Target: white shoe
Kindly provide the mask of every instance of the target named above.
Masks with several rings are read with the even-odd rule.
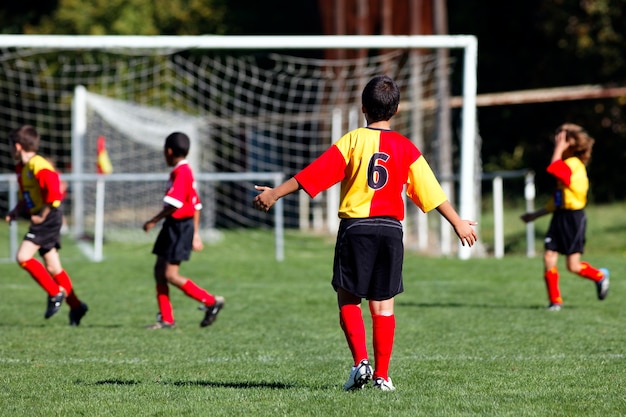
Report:
[[[390,377],[386,380],[381,377],[377,377],[373,382],[373,387],[382,391],[393,391],[396,389],[395,388]]]
[[[606,297],[608,293],[609,289],[609,282],[610,274],[608,270],[609,269],[603,268],[598,269],[603,273],[603,278],[599,281],[596,283],[597,291],[597,296],[599,300],[604,300]]]
[[[373,371],[371,365],[367,359],[363,359],[357,366],[353,366],[351,370],[350,375],[347,381],[343,387],[345,391],[352,390],[361,389],[372,377]]]

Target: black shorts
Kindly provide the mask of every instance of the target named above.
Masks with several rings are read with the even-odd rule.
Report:
[[[345,219],[341,220],[336,242],[332,283],[334,290],[341,288],[358,297],[379,301],[390,299],[403,291],[402,273],[404,250],[402,224],[397,220],[385,217],[360,219]]]
[[[192,248],[194,229],[194,223],[193,218],[182,219],[180,220],[168,217],[164,222],[161,230],[157,238],[153,247],[152,253],[164,258],[168,263],[179,263],[190,259]]]
[[[52,249],[61,249],[61,236],[60,232],[62,227],[63,217],[62,210],[59,208],[52,208],[43,222],[39,224],[34,224],[31,222],[28,230],[23,239],[33,243],[39,246],[39,254],[43,256]]]
[[[575,253],[583,253],[585,244],[586,222],[586,216],[584,210],[556,210],[553,214],[549,227],[545,237],[544,246],[546,250],[555,251],[564,255],[569,255]]]

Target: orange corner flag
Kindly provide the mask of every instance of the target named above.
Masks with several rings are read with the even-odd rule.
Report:
[[[108,154],[106,150],[106,141],[104,136],[99,136],[97,140],[97,172],[100,174],[109,174],[113,171],[111,162],[109,158]]]

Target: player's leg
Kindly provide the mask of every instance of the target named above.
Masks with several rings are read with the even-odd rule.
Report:
[[[380,301],[369,300],[369,304],[370,312],[372,317],[373,333],[374,357],[375,368],[373,376],[374,386],[383,390],[393,390],[394,388],[388,373],[389,367],[394,341],[396,322],[394,312],[394,298],[386,300]]]
[[[404,258],[403,234],[401,225],[397,221],[390,219],[378,219],[376,232],[380,239],[377,248],[376,259],[368,291],[369,306],[372,319],[373,332],[374,362],[373,384],[376,389],[391,391],[395,389],[389,375],[389,367],[393,348],[396,323],[394,312],[394,297],[403,291],[402,269]]]
[[[583,278],[591,280],[596,284],[597,296],[599,300],[605,299],[608,293],[609,285],[609,271],[605,268],[595,268],[587,262],[581,260],[581,253],[574,253],[567,255],[566,264],[569,271],[578,275]]]
[[[33,279],[44,289],[49,296],[56,296],[60,291],[58,284],[54,281],[42,263],[33,257],[39,250],[40,246],[28,240],[23,240],[18,250],[16,256],[16,260],[19,265],[30,274]]]
[[[19,265],[30,274],[33,279],[44,289],[48,295],[47,306],[44,318],[51,318],[61,307],[64,297],[64,295],[59,286],[53,279],[43,264],[34,258],[35,253],[40,249],[39,245],[29,240],[23,240],[16,255],[16,260]]]
[[[177,287],[187,296],[201,303],[200,309],[206,313],[200,324],[201,328],[211,325],[216,319],[219,312],[225,305],[225,297],[211,294],[205,289],[199,286],[191,279],[180,275],[179,272],[179,265],[169,264],[172,268],[168,267],[166,273],[167,281]]]
[[[59,254],[57,248],[53,248],[43,253],[40,251],[44,260],[45,265],[49,273],[65,294],[65,299],[70,308],[69,317],[69,324],[73,326],[78,326],[82,318],[88,312],[88,306],[79,299],[74,290],[72,280],[62,266]]]
[[[356,296],[341,288],[337,288],[337,296],[340,320],[340,325],[344,333],[349,348],[353,358],[353,366],[348,380],[344,385],[344,390],[350,390],[362,388],[371,378],[373,373],[368,357],[366,338],[366,334],[361,307],[361,298]]]
[[[566,263],[568,270],[582,277],[593,281],[596,285],[597,295],[600,300],[604,299],[608,293],[609,281],[609,271],[603,268],[599,269],[592,266],[589,263],[581,261],[581,255],[584,251],[586,228],[586,216],[583,210],[572,211],[567,213],[569,226],[566,230],[567,234],[568,244],[564,252],[567,256]]]
[[[156,295],[159,312],[157,316],[157,322],[153,325],[148,327],[151,329],[156,329],[172,327],[175,325],[173,310],[170,299],[168,282],[165,276],[165,272],[167,268],[167,262],[164,257],[158,255],[153,269],[156,288]]]
[[[558,257],[559,253],[553,250],[546,249],[543,256],[544,264],[544,279],[546,286],[549,302],[548,310],[559,311],[563,302],[560,291],[559,284],[559,274],[557,266]]]
[[[166,257],[169,261],[165,263],[164,275],[167,282],[177,287],[187,296],[201,303],[200,310],[204,311],[205,315],[200,324],[202,328],[210,325],[215,321],[220,310],[224,307],[225,301],[224,297],[211,294],[205,289],[196,284],[192,279],[180,275],[179,269],[181,262],[189,259],[192,251],[194,232],[193,218],[188,220],[176,222],[171,222],[168,226],[171,232],[170,242]]]
[[[352,354],[354,365],[358,365],[363,359],[368,359],[368,355],[366,341],[366,334],[361,307],[361,298],[353,295],[341,288],[337,288],[337,292],[340,320],[340,325],[345,335],[347,343]]]

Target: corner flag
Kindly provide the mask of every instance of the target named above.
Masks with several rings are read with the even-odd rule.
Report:
[[[107,153],[106,149],[105,136],[99,136],[97,140],[97,172],[101,174],[109,174],[113,171],[111,162]]]

